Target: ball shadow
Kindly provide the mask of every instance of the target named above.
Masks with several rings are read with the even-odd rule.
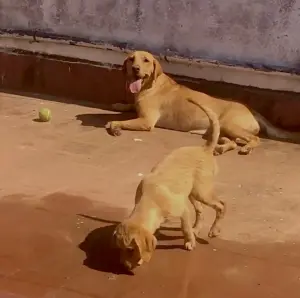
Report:
[[[42,123],[46,123],[50,121],[51,120],[47,121],[44,121],[39,118],[36,118],[32,120],[33,122]]]

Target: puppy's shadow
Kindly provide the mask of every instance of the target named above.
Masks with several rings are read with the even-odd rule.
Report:
[[[136,113],[126,112],[124,113],[118,113],[112,114],[106,113],[86,114],[80,114],[76,115],[76,119],[80,121],[82,126],[101,127],[105,127],[106,124],[111,121],[121,121],[128,120],[136,118]]]
[[[86,237],[83,242],[78,245],[80,249],[85,252],[86,256],[83,264],[91,269],[108,273],[132,275],[132,273],[127,271],[120,263],[120,251],[112,246],[112,236],[116,226],[119,222],[99,218],[82,214],[78,214],[78,215],[88,219],[95,220],[109,225],[98,228],[90,232]],[[155,233],[155,235],[159,241],[171,241],[180,239],[184,239],[182,235],[167,235],[161,232],[164,231],[180,231],[180,228],[163,227]],[[158,244],[156,249],[183,249],[183,245],[169,244]],[[201,244],[209,244],[206,240],[198,238],[197,241]]]
[[[155,233],[156,238],[160,241],[170,241],[182,239],[183,241],[183,235],[175,235],[177,236],[171,235],[167,235],[163,233],[160,232],[164,230],[167,231],[180,231],[181,233],[181,229],[175,228],[162,227],[162,228]],[[161,243],[156,246],[156,249],[168,250],[173,249],[183,249],[183,244],[179,245],[180,244],[163,244],[160,242]],[[198,237],[196,240],[198,243],[204,245],[208,244],[210,243],[206,240]]]
[[[86,258],[83,262],[84,265],[91,269],[103,272],[109,273],[120,274],[124,274],[128,275],[130,274],[120,263],[120,259],[119,250],[113,247],[112,242],[112,235],[115,228],[116,224],[111,225],[98,228],[90,232],[86,237],[83,242],[79,244],[79,248],[86,253]]]

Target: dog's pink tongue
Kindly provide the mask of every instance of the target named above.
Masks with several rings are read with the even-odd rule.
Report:
[[[132,93],[136,93],[140,92],[142,85],[142,79],[138,79],[140,80],[135,81],[131,83],[130,82],[129,88],[131,92]]]

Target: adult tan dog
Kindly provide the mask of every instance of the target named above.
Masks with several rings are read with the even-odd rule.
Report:
[[[127,268],[131,270],[144,262],[149,262],[157,242],[154,233],[168,217],[180,217],[182,229],[184,236],[184,245],[187,250],[195,249],[196,243],[195,235],[198,235],[202,224],[202,203],[212,207],[216,212],[216,217],[209,233],[209,237],[216,237],[220,232],[220,222],[223,218],[225,213],[225,203],[215,196],[213,184],[214,178],[218,171],[213,152],[219,138],[220,128],[217,116],[213,111],[203,106],[202,107],[193,99],[188,99],[192,104],[199,105],[207,115],[212,127],[210,135],[204,147],[182,147],[174,151],[152,169],[151,173],[144,178],[140,183],[137,189],[135,200],[136,204],[134,209],[130,216],[123,222],[117,226],[113,236],[113,241],[121,251],[121,261]],[[196,214],[196,220],[193,228],[191,221],[189,210],[189,200],[195,208]]]
[[[149,52],[137,51],[128,56],[128,58],[124,61],[123,70],[126,76],[127,84],[130,91],[134,94],[135,100],[135,104],[116,104],[112,106],[116,111],[125,111],[134,110],[138,113],[138,118],[126,121],[112,121],[105,126],[112,135],[120,135],[122,129],[127,130],[140,130],[148,131],[152,130],[155,126],[163,128],[181,131],[188,131],[200,134],[204,134],[209,126],[209,121],[203,111],[185,99],[191,98],[213,110],[218,116],[221,128],[221,137],[215,151],[216,154],[221,154],[229,150],[236,148],[238,144],[243,145],[239,153],[246,154],[250,153],[253,148],[259,145],[259,138],[257,135],[261,129],[270,137],[276,139],[289,140],[295,142],[300,142],[300,134],[284,131],[275,127],[259,114],[250,111],[245,105],[235,102],[218,99],[203,93],[192,90],[177,83],[163,72],[160,64]]]

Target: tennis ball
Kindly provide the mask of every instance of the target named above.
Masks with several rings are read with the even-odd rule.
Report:
[[[43,108],[39,110],[39,120],[42,122],[47,122],[51,120],[51,112],[50,110],[46,108]]]

